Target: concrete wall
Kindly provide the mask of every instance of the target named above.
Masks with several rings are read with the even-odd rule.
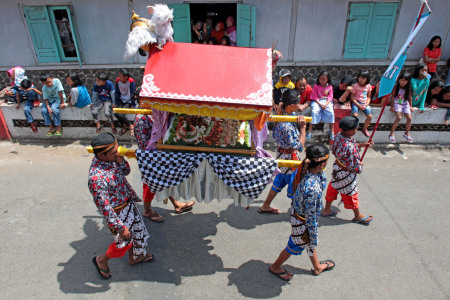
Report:
[[[256,47],[269,48],[274,40],[279,42],[277,48],[284,54],[284,64],[292,57],[295,64],[319,65],[328,64],[387,64],[388,60],[360,61],[342,61],[342,55],[349,4],[350,0],[314,0],[246,0],[238,2],[256,6],[257,11],[256,34]],[[71,4],[74,12],[74,19],[79,35],[85,67],[89,68],[95,65],[145,64],[145,58],[136,56],[125,62],[123,61],[124,45],[127,38],[130,22],[131,10],[135,10],[139,15],[146,16],[146,6],[161,2],[140,0],[129,1],[121,0],[72,0]],[[2,47],[0,58],[0,71],[16,65],[27,67],[37,66],[31,43],[21,9],[21,5],[68,5],[68,1],[57,0],[53,1],[39,0],[10,0],[1,2],[0,19],[0,40],[8,42]],[[442,57],[443,63],[450,55],[450,45],[447,41],[450,22],[448,15],[450,8],[450,0],[435,0],[430,3],[433,13],[416,38],[416,42],[408,58],[414,64],[422,55],[423,50],[433,35],[441,35],[444,43]],[[400,0],[400,10],[394,31],[392,47],[389,59],[393,58],[402,45],[412,26],[420,4],[419,0]],[[220,3],[237,1],[199,1],[169,0],[164,2],[168,4],[214,2]],[[76,63],[65,63],[60,65],[78,68]],[[39,65],[40,69],[52,67],[47,65]]]
[[[40,140],[44,139],[85,140],[91,140],[95,135],[95,127],[89,107],[80,109],[67,107],[61,111],[61,116],[64,133],[62,137],[45,137],[48,129],[43,123],[43,118],[40,111],[40,107],[33,108],[32,113],[33,116],[38,122],[39,133],[33,134],[25,118],[22,105],[20,109],[16,109],[14,104],[1,104],[0,108],[5,118],[10,134],[13,139],[27,139]],[[425,113],[413,112],[411,136],[417,144],[435,144],[450,145],[450,127],[443,125],[444,117],[446,113],[446,109],[442,109],[436,110],[426,109]],[[375,143],[389,143],[388,138],[388,134],[392,124],[395,119],[395,114],[389,111],[385,111],[380,122],[379,128],[375,134],[374,139]],[[326,133],[328,126],[322,126],[319,123],[314,131],[312,141],[327,142]],[[407,143],[402,137],[404,129],[404,118],[400,123],[396,133],[396,138],[399,143]],[[379,115],[381,108],[373,108],[373,114],[372,125],[368,128],[371,130]],[[134,141],[134,137],[131,137],[128,133],[122,137],[117,136],[123,141]],[[355,137],[360,142],[368,140],[359,131]],[[103,122],[104,130],[102,131],[111,132],[108,122]],[[363,114],[360,117],[360,127],[364,122],[365,118]],[[101,111],[100,117],[101,121],[106,119]],[[133,120],[134,115],[128,115],[129,120]]]

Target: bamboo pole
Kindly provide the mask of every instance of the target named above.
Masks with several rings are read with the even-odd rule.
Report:
[[[300,166],[301,162],[302,161],[286,160],[281,160],[279,159],[275,161],[277,161],[278,167],[296,168]],[[121,156],[125,156],[129,158],[136,158],[135,150],[124,148],[126,147],[119,146],[118,149],[118,155]],[[87,152],[92,153],[93,153],[93,151],[92,147],[87,147]],[[224,149],[210,148],[212,153],[215,150],[226,150]],[[204,151],[202,150],[193,150],[196,151]],[[226,149],[227,151],[232,149]],[[168,145],[163,145],[166,146],[170,146]],[[196,147],[199,148],[203,148],[201,147]],[[234,149],[237,150],[239,149]]]
[[[113,109],[114,113],[129,114],[152,114],[152,110],[150,109],[131,109],[119,108],[115,108]],[[273,115],[269,114],[268,117],[267,121],[272,122],[297,122],[297,116],[276,115]],[[308,122],[312,122],[312,117],[305,117],[305,121]]]

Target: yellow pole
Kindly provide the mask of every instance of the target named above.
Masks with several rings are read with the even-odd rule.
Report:
[[[287,160],[276,160],[278,165],[278,167],[296,168],[301,165],[301,161]],[[135,150],[124,148],[126,147],[119,146],[118,149],[118,154],[121,156],[125,156],[129,158],[136,158]],[[93,153],[93,151],[92,147],[87,147],[87,152],[92,153]]]
[[[129,114],[152,114],[152,110],[150,109],[131,109],[119,108],[115,108],[113,109],[114,113]],[[270,122],[297,122],[297,117],[295,116],[275,115],[268,115],[268,119],[266,119]],[[308,122],[312,122],[312,117],[305,117],[305,121]]]

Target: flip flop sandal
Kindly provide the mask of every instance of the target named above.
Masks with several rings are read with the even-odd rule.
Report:
[[[370,137],[370,134],[368,130],[366,129],[364,130],[362,130],[362,132],[366,137]]]
[[[334,141],[335,137],[335,135],[330,132],[332,131],[328,131],[327,134],[328,135],[330,140],[333,141]]]
[[[437,110],[439,108],[437,106],[433,105],[432,105],[429,107],[433,110]]]
[[[307,133],[305,138],[307,139],[311,139],[312,135],[312,134],[313,133],[309,132]]]
[[[55,131],[55,134],[53,135],[57,136],[61,136],[63,132],[63,129],[60,130],[62,131]]]
[[[394,136],[389,135],[389,141],[392,143],[396,143],[396,140]]]
[[[337,215],[338,213],[338,211],[336,210],[331,210],[333,211],[329,214],[323,214],[323,212],[320,213],[320,216],[323,217],[333,217]]]
[[[119,133],[120,136],[122,136],[127,132],[129,131],[129,128],[122,128],[120,132]]]
[[[149,253],[147,253],[142,260],[138,261],[139,262],[130,263],[128,264],[132,266],[140,263],[144,263],[149,262],[154,260],[154,255],[153,255]]]
[[[134,136],[134,128],[131,124],[129,131],[130,129],[130,136]]]
[[[327,266],[321,273],[317,274],[315,272],[314,268],[311,269],[311,271],[314,276],[318,276],[324,272],[327,271],[331,271],[335,266],[335,262],[331,260],[326,260],[318,262],[321,264],[326,264]],[[332,265],[331,267],[329,266]]]
[[[38,133],[38,129],[36,125],[34,124],[29,126],[31,127],[33,133]]]
[[[159,223],[163,222],[166,219],[160,215],[160,214],[155,211],[154,212],[154,213],[148,216],[143,216],[146,218],[154,222]]]
[[[269,272],[276,276],[282,280],[286,281],[290,281],[292,279],[293,275],[293,274],[290,273],[283,269],[285,271],[283,272],[278,273],[274,272],[269,268]],[[282,277],[280,277],[284,275],[288,275],[291,276],[287,279]]]
[[[47,133],[46,136],[46,137],[50,137],[54,135],[56,131],[57,130],[53,130],[53,131]]]
[[[368,215],[362,219],[358,220],[354,218],[352,220],[353,223],[356,223],[368,226],[373,219],[373,218],[373,216],[371,216]],[[372,217],[372,219],[368,220],[371,217]]]
[[[274,214],[276,215],[281,213],[276,209],[274,208],[270,209],[272,210],[267,211],[261,210],[261,208],[259,208],[257,212],[261,214]]]
[[[182,213],[191,211],[193,209],[193,205],[196,203],[192,203],[194,204],[187,206],[187,205],[182,208],[178,211],[175,211],[175,214],[180,214]]]
[[[102,279],[107,280],[111,278],[112,277],[112,273],[111,275],[109,268],[108,270],[101,269],[98,265],[96,259],[96,257],[94,256],[92,261],[96,268]],[[106,273],[110,274],[108,275],[110,276],[106,276],[101,273],[101,272]]]
[[[115,127],[110,130],[112,130],[112,134],[115,134],[113,135],[117,134],[117,129]]]

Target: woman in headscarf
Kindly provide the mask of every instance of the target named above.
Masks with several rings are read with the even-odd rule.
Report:
[[[198,43],[203,44],[203,37],[202,22],[200,21],[196,21],[192,27],[192,42],[198,41]]]
[[[234,18],[231,16],[229,16],[226,20],[226,24],[227,26],[224,35],[230,38],[231,46],[236,46],[237,36],[235,22]]]
[[[211,38],[215,38],[217,42],[221,42],[224,35],[224,23],[222,22],[218,22],[214,28],[211,32]]]

